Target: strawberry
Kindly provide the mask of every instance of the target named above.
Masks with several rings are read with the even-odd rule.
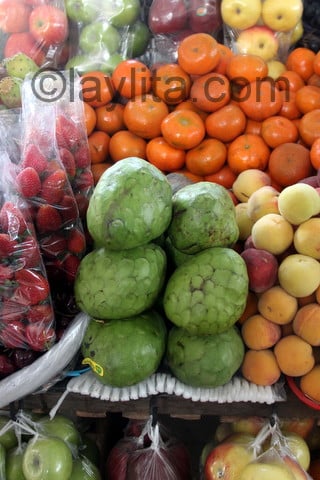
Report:
[[[40,265],[41,259],[40,254],[39,245],[36,239],[33,235],[28,235],[19,246],[19,257],[24,267],[29,268],[35,268]]]
[[[11,202],[5,202],[2,207],[0,213],[0,227],[3,232],[11,234],[12,239],[21,234],[27,229],[27,224],[23,214],[19,208],[15,204]]]
[[[26,306],[22,305],[8,299],[3,302],[1,312],[1,322],[5,324],[9,323],[13,321],[22,321],[28,309]]]
[[[87,143],[82,143],[79,147],[74,153],[74,158],[76,166],[80,169],[84,169],[90,167],[91,163],[91,160],[89,150]]]
[[[74,222],[78,219],[79,215],[78,207],[74,197],[70,195],[65,195],[59,205],[60,209],[60,213],[64,223],[69,222]]]
[[[4,284],[6,280],[10,280],[13,279],[14,275],[14,269],[9,265],[0,264],[0,284]]]
[[[56,208],[51,205],[41,205],[38,210],[35,221],[37,229],[40,234],[44,233],[53,232],[61,228],[62,219],[59,212]]]
[[[67,242],[63,235],[57,233],[53,233],[53,234],[44,238],[40,240],[40,244],[42,252],[48,257],[51,258],[63,257],[67,250]]]
[[[66,274],[67,278],[67,280],[71,283],[73,283],[75,279],[76,275],[78,269],[80,264],[80,260],[77,256],[73,255],[68,255],[63,263],[63,268]]]
[[[40,176],[45,169],[46,169],[47,165],[47,161],[46,157],[42,154],[37,145],[33,144],[29,144],[26,148],[21,166],[24,168],[29,167],[33,167]]]
[[[26,316],[29,323],[40,323],[40,321],[42,325],[48,326],[53,324],[54,320],[54,314],[53,309],[50,303],[45,303],[47,304],[42,304],[34,305],[30,308]]]
[[[16,302],[23,305],[35,305],[47,299],[50,292],[49,284],[46,278],[40,273],[30,269],[20,269],[15,274],[15,278],[17,286],[13,295],[11,299]]]
[[[55,341],[56,338],[54,329],[43,326],[41,322],[39,323],[31,323],[26,326],[25,335],[26,340],[28,344],[31,349],[37,351],[41,351],[48,350],[52,345]]]
[[[72,180],[74,177],[76,173],[76,169],[75,160],[73,154],[68,149],[64,148],[60,148],[59,151],[60,158],[70,180]]]
[[[0,341],[5,347],[10,348],[20,348],[26,346],[24,341],[25,337],[25,327],[22,322],[18,320],[14,320],[9,323],[5,325],[5,326],[0,332]]]
[[[1,353],[0,356],[0,378],[3,378],[9,375],[10,375],[16,371],[16,367],[7,353]]]
[[[85,236],[82,231],[75,227],[71,229],[70,229],[68,233],[67,244],[68,251],[73,254],[78,255],[84,252],[86,247],[86,241]]]
[[[61,168],[53,172],[48,177],[43,180],[40,194],[41,198],[45,200],[51,205],[58,204],[61,200],[65,192],[65,188],[67,184],[67,179],[66,172]]]
[[[81,142],[82,138],[82,134],[81,131],[75,123],[64,115],[61,114],[56,117],[56,137],[57,143],[59,148],[65,148],[73,150],[77,148]]]
[[[89,198],[84,194],[79,192],[75,194],[75,200],[76,200],[79,212],[79,216],[82,218],[85,218],[89,203]]]
[[[17,186],[19,192],[26,198],[36,197],[41,189],[41,183],[39,175],[36,170],[32,167],[27,167],[20,171],[16,178]]]
[[[0,257],[4,257],[5,258],[12,255],[15,251],[15,249],[18,245],[16,241],[11,239],[10,235],[9,235],[5,233],[0,233]]]
[[[79,191],[90,191],[94,184],[93,180],[93,176],[91,170],[85,170],[80,173],[76,178],[75,183],[74,181],[75,188]]]

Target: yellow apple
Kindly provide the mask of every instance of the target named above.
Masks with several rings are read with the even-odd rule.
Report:
[[[295,28],[296,24],[301,20],[303,11],[303,4],[302,0],[264,0],[262,7],[262,18],[265,25],[276,31],[289,31]]]
[[[305,440],[300,436],[296,434],[291,432],[285,433],[285,438],[287,442],[289,448],[299,464],[303,469],[307,471],[309,467],[310,463],[310,451],[308,446]]]
[[[288,469],[284,463],[276,463],[256,462],[252,462],[254,463],[247,464],[242,471],[239,477],[239,480],[295,480],[292,472]]]
[[[286,456],[282,458],[284,462],[288,467],[294,476],[294,480],[308,480],[308,478],[307,474],[304,470],[294,458],[290,456]]]
[[[248,54],[257,55],[267,62],[277,57],[279,45],[278,39],[276,37],[274,32],[269,28],[265,26],[254,26],[241,31],[236,42],[236,48],[238,53],[244,54]]]
[[[277,60],[274,59],[267,62],[268,70],[268,77],[269,75],[272,79],[277,80],[286,69],[286,67],[284,63],[278,60]]]
[[[304,31],[303,23],[302,18],[296,25],[293,30],[290,39],[290,44],[293,45],[301,39],[303,35]]]
[[[261,12],[262,7],[261,0],[222,0],[221,5],[221,15],[223,20],[225,24],[232,28],[238,29],[242,30],[250,27],[256,24],[259,19]]]
[[[227,442],[218,445],[210,452],[206,459],[205,468],[205,478],[208,480],[217,480],[221,479],[228,480],[232,480],[236,479],[247,464],[253,460],[254,455],[252,449],[247,449],[246,446],[240,443]]]

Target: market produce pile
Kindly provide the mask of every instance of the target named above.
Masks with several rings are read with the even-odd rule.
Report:
[[[54,6],[19,2],[20,20],[15,19],[7,1],[0,3],[2,42],[0,131],[6,176],[1,174],[1,275],[0,370],[2,378],[30,363],[57,342],[71,319],[81,310],[92,317],[81,348],[83,359],[102,383],[118,387],[136,384],[158,370],[168,370],[184,383],[196,387],[214,387],[226,384],[236,374],[259,386],[274,385],[284,376],[296,377],[303,392],[320,402],[318,351],[319,347],[320,273],[318,246],[320,203],[320,53],[302,45],[305,16],[301,0],[292,0],[284,7],[271,0],[244,3],[235,15],[234,0],[215,1],[201,18],[193,14],[199,6],[176,1],[174,19],[168,20],[168,11],[156,0],[146,5],[127,0],[121,8],[103,9],[98,1],[91,5],[67,0]],[[9,212],[13,227],[3,219],[10,203],[15,205]],[[16,220],[22,216],[26,227],[22,232]],[[41,294],[34,287],[43,279]]]

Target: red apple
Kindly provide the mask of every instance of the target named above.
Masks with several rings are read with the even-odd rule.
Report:
[[[68,35],[68,21],[65,12],[59,8],[52,5],[38,5],[31,13],[29,19],[29,29],[35,40],[46,46],[61,44],[65,41]]]

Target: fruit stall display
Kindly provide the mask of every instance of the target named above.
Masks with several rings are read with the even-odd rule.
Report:
[[[305,5],[299,0],[288,0],[281,5],[274,0],[203,2],[178,0],[145,2],[125,0],[119,5],[69,0],[59,2],[2,0],[0,4],[1,51],[0,88],[0,136],[1,140],[0,197],[0,397],[4,407],[41,389],[47,390],[74,370],[88,370],[64,385],[67,392],[81,391],[80,385],[93,385],[96,398],[129,399],[126,392],[146,398],[150,382],[156,379],[155,393],[182,394],[208,403],[216,392],[227,392],[228,402],[242,401],[237,388],[244,386],[254,393],[250,401],[257,402],[259,392],[271,392],[271,403],[285,399],[290,387],[313,410],[320,409],[320,276],[318,235],[320,228],[320,53],[316,45],[317,25],[312,19],[314,4]],[[186,452],[152,419],[125,436],[114,456],[126,457],[128,478],[141,478],[141,472],[154,463],[171,478],[187,478],[188,474],[174,461]],[[259,430],[273,428],[264,421],[246,437],[228,439],[232,450],[248,461],[242,478],[258,478],[264,464],[267,478],[310,479],[311,463],[298,464],[287,451],[289,425],[273,434],[281,437],[281,452],[270,442],[258,449]],[[93,470],[86,478],[100,478],[95,466],[79,452],[85,448],[79,435],[77,450],[57,444],[65,458],[64,478],[79,478],[80,471]],[[27,444],[33,446],[43,420],[22,415],[0,428],[0,439],[8,428],[34,439]],[[227,438],[214,438],[202,455],[202,475],[213,480],[215,447]],[[14,455],[18,455],[24,478],[36,478],[25,444],[18,442]]]

